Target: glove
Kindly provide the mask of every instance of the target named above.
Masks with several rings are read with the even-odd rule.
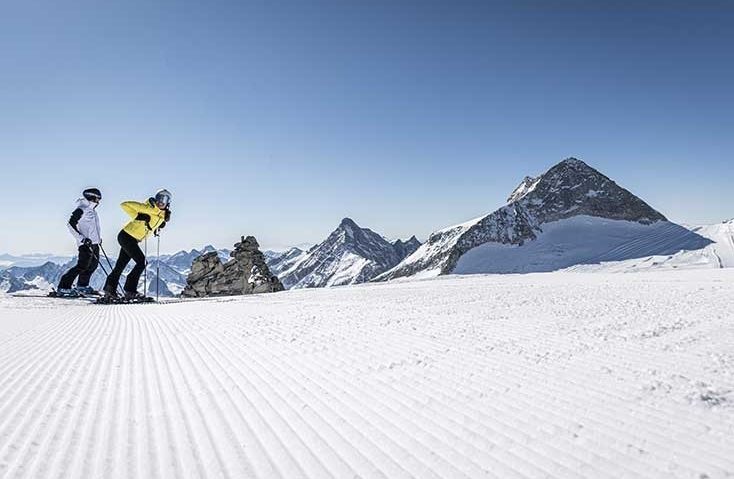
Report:
[[[166,222],[165,221],[161,223],[155,231],[154,234],[155,236],[159,236],[162,229],[166,226]]]
[[[91,247],[93,243],[92,244],[92,240],[88,238],[84,238],[82,242],[82,245],[87,247]]]
[[[147,223],[149,222],[151,218],[150,215],[143,213],[138,213],[136,217],[135,216],[135,220],[143,221]]]
[[[164,214],[164,218],[165,222],[169,222],[170,220],[171,215],[171,211],[168,209],[166,209]]]

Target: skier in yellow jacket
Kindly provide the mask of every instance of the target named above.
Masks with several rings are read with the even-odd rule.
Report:
[[[118,240],[121,250],[114,267],[107,279],[104,288],[105,296],[109,298],[120,298],[117,289],[120,277],[131,259],[135,261],[135,265],[127,277],[124,286],[124,298],[129,299],[142,298],[142,294],[138,293],[137,288],[140,277],[146,266],[146,259],[138,243],[144,240],[151,233],[157,235],[170,219],[171,212],[170,207],[171,193],[167,190],[163,189],[156,192],[155,196],[142,203],[134,201],[128,201],[121,203],[122,209],[132,218],[123,228],[118,235]]]

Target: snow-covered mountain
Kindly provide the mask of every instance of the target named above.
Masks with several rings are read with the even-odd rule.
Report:
[[[383,237],[369,229],[359,227],[351,218],[344,218],[338,227],[324,241],[305,252],[290,251],[284,260],[284,264],[268,265],[279,278],[286,288],[301,288],[334,286],[366,282],[399,263],[405,255],[412,253],[420,244],[414,236],[406,242],[400,240],[391,243]],[[282,266],[290,265],[287,269]]]
[[[282,273],[289,270],[306,252],[297,247],[294,247],[282,252],[265,251],[264,254],[267,265],[273,275],[278,276]]]
[[[61,276],[71,264],[60,265],[50,261],[48,261],[43,264],[38,266],[13,266],[5,270],[0,272],[0,291],[12,293],[12,292],[37,289],[46,290],[50,289],[50,286],[57,284]]]
[[[679,225],[669,222],[663,215],[604,175],[580,160],[568,157],[537,178],[526,177],[508,198],[509,203],[488,215],[432,233],[425,244],[395,267],[375,279],[381,281],[404,277],[429,277],[451,273],[499,273],[545,271],[569,267],[577,264],[617,261],[654,255],[670,255],[682,250],[698,250],[710,245],[712,241]]]

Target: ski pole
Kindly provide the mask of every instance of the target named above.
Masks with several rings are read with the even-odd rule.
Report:
[[[156,265],[156,302],[158,302],[159,298],[159,277],[160,255],[160,231],[159,229],[157,236],[157,242]]]
[[[100,266],[106,277],[107,279],[109,276],[109,274],[108,274],[106,269],[102,263],[100,257],[99,259],[99,255],[95,253],[93,249],[92,248],[92,253],[99,266]]]
[[[145,258],[144,265],[145,265],[144,272],[144,296],[147,296],[147,267],[148,263],[147,258],[147,237],[146,235],[144,242],[144,254]]]
[[[102,252],[106,260],[110,270],[110,274],[111,274],[114,268],[113,267],[106,252],[103,247],[101,243],[99,245]],[[115,290],[121,292],[124,297],[124,292],[121,287],[118,280]],[[101,265],[101,260],[100,263]]]

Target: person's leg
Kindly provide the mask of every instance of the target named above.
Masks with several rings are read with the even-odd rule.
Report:
[[[146,259],[144,254],[140,248],[138,243],[136,242],[130,246],[127,252],[135,262],[135,265],[127,277],[124,287],[124,291],[127,293],[136,293],[139,280],[146,266]]]
[[[59,282],[58,289],[71,289],[74,281],[77,277],[84,269],[87,263],[87,259],[84,254],[84,250],[89,249],[85,246],[80,246],[78,251],[79,251],[77,263],[71,268],[61,277]]]
[[[83,247],[80,250],[80,262],[83,266],[83,268],[79,274],[77,286],[83,288],[88,287],[91,276],[98,266],[99,250],[99,245],[93,245],[90,247]],[[84,255],[84,262],[82,262],[82,250],[85,250]]]
[[[126,244],[126,239],[131,237],[122,230],[118,235],[118,241],[121,247],[121,249],[114,267],[107,279],[104,287],[104,291],[110,293],[116,293],[120,277],[131,258],[125,250],[124,242]]]

